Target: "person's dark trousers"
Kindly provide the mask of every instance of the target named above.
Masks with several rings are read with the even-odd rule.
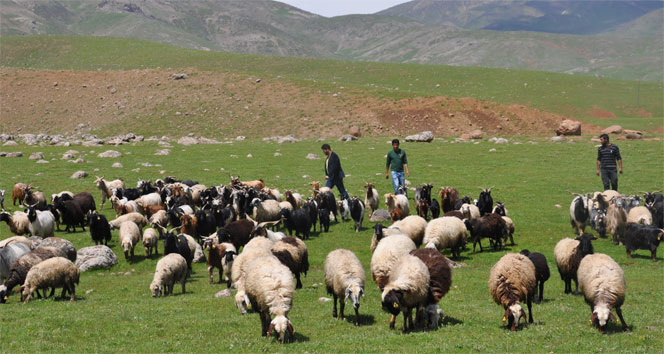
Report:
[[[604,188],[604,190],[608,190],[611,189],[617,191],[618,189],[618,177],[617,170],[601,169],[601,177]]]
[[[327,187],[331,188],[335,185],[339,191],[340,194],[342,199],[350,198],[344,187],[343,180],[343,178],[339,178],[338,180],[334,181],[334,182],[328,179],[326,183]]]

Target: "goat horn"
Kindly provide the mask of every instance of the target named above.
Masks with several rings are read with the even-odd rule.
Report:
[[[271,226],[278,224],[281,220],[276,220],[278,221],[265,222],[259,223],[256,227],[256,228],[260,227]]]
[[[258,223],[250,217],[247,215],[246,214],[246,219],[250,220],[253,224],[254,223],[255,228],[257,224],[258,226]]]
[[[489,193],[495,186],[496,185],[489,187],[488,189]]]

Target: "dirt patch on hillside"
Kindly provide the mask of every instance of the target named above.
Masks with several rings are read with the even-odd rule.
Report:
[[[600,118],[616,118],[616,115],[612,112],[604,110],[603,110],[599,107],[595,105],[591,108],[589,114],[591,117]]]
[[[180,136],[190,133],[210,137],[233,137],[239,135],[258,137],[291,134],[304,138],[333,137],[346,133],[350,126],[358,125],[364,135],[403,135],[431,129],[436,135],[457,135],[477,129],[493,135],[551,135],[560,122],[567,117],[537,110],[521,105],[504,105],[467,98],[432,97],[397,100],[378,98],[361,93],[349,92],[341,88],[331,92],[309,87],[298,86],[280,78],[268,79],[216,72],[207,72],[191,69],[179,71],[188,74],[188,79],[174,80],[170,70],[82,71],[45,71],[0,69],[0,96],[2,103],[0,114],[0,131],[6,133],[68,133],[83,124],[83,131],[90,131],[103,136],[131,132],[138,134]],[[584,123],[584,133],[591,133],[600,128]]]

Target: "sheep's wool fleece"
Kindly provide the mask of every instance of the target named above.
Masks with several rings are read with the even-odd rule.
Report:
[[[585,256],[582,260],[577,273],[579,284],[587,303],[592,304],[606,304],[611,308],[619,307],[623,304],[625,297],[625,292],[626,288],[624,274],[622,269],[610,256],[600,253]]]
[[[254,260],[248,265],[245,283],[245,289],[247,296],[255,301],[261,311],[269,311],[270,315],[274,316],[281,315],[286,316],[291,308],[293,296],[295,291],[294,279],[290,270],[285,266],[274,256],[262,257]]]
[[[390,271],[395,263],[403,256],[407,254],[411,251],[416,248],[414,243],[407,235],[394,235],[383,238],[379,243],[371,258],[371,270],[373,279],[381,288],[386,284],[380,284],[379,281],[387,283]]]
[[[457,217],[443,216],[430,221],[426,228],[423,242],[424,246],[432,242],[439,250],[455,246],[458,241],[458,237],[462,237],[467,231],[464,222]]]
[[[348,250],[342,249],[338,249],[329,253],[324,262],[325,278],[325,283],[327,287],[332,288],[335,294],[344,294],[348,285],[351,285],[351,280],[360,287],[364,289],[365,281],[365,273],[361,263],[355,254]]]
[[[243,286],[243,282],[246,274],[246,269],[250,262],[257,258],[261,258],[273,255],[270,252],[269,248],[267,249],[257,247],[248,249],[245,247],[242,253],[236,257],[233,263],[231,271],[231,276],[232,282],[240,291],[240,286],[244,287]],[[239,282],[241,284],[235,284]]]
[[[501,304],[505,307],[512,305],[508,298],[503,295],[514,294],[517,298],[512,300],[525,301],[529,295],[533,295],[536,288],[536,283],[535,268],[533,264],[527,257],[520,254],[513,253],[509,253],[505,255],[492,267],[489,282],[489,289],[493,299],[496,303]]]
[[[570,262],[569,262],[572,256],[576,251],[576,249],[580,242],[576,240],[569,238],[564,238],[557,243],[554,249],[554,256],[556,263],[558,267],[562,272],[567,273],[571,271]]]
[[[255,248],[267,250],[271,249],[274,243],[267,238],[265,237],[254,237],[244,246],[243,251],[244,251]]]
[[[382,294],[381,299],[384,299],[387,293],[391,290],[402,290],[405,305],[412,306],[422,303],[426,300],[429,287],[430,275],[427,266],[418,258],[409,254],[402,257],[393,268],[389,278],[389,282],[385,287]]]

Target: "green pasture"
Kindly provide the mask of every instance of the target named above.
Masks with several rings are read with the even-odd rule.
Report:
[[[283,80],[324,91],[357,93],[397,99],[424,96],[468,97],[508,104],[523,104],[583,120],[593,116],[590,111],[596,109],[612,112],[619,118],[640,116],[639,109],[649,112],[661,125],[664,114],[664,87],[662,82],[643,82],[598,78],[587,76],[521,70],[433,65],[342,61],[201,51],[131,39],[72,36],[5,36],[0,39],[0,66],[6,67],[44,70],[120,70],[157,68],[179,70],[192,69],[227,72]]]
[[[653,353],[664,347],[664,318],[661,301],[664,288],[662,249],[656,262],[650,261],[648,251],[638,251],[633,259],[627,259],[624,248],[615,246],[606,238],[594,242],[595,251],[609,254],[625,269],[627,295],[623,313],[633,333],[622,333],[614,322],[604,336],[588,324],[591,314],[582,296],[565,295],[553,259],[553,246],[563,237],[574,237],[569,222],[570,191],[589,192],[601,189],[600,177],[595,176],[596,146],[585,135],[567,143],[551,143],[539,138],[513,137],[508,145],[496,145],[485,140],[477,143],[455,143],[449,139],[438,139],[429,144],[403,143],[409,159],[412,186],[423,183],[456,186],[462,195],[478,196],[478,186],[494,186],[493,199],[505,203],[516,226],[515,245],[503,251],[463,252],[460,260],[468,266],[453,270],[453,287],[440,303],[445,315],[444,325],[436,331],[401,334],[401,315],[397,321],[397,331],[388,329],[389,315],[380,309],[380,294],[369,273],[371,225],[366,218],[361,232],[354,233],[352,223],[333,223],[329,233],[315,233],[307,242],[311,267],[302,289],[297,291],[290,316],[296,332],[296,342],[282,347],[273,339],[261,338],[258,313],[240,315],[231,298],[214,298],[226,285],[208,284],[206,264],[196,264],[184,296],[176,285],[174,297],[151,298],[148,288],[157,260],[144,258],[143,250],[137,247],[135,263],[124,260],[115,231],[111,246],[120,260],[111,270],[83,272],[75,302],[47,299],[21,304],[15,294],[0,309],[0,323],[3,352],[268,352],[285,351],[308,352],[632,352]],[[0,158],[0,188],[10,190],[15,182],[33,183],[48,195],[63,190],[92,192],[99,202],[99,192],[94,187],[94,175],[123,179],[131,186],[140,178],[155,179],[168,175],[195,179],[207,185],[228,183],[228,172],[246,179],[263,178],[268,186],[282,190],[292,189],[309,196],[310,181],[323,180],[323,160],[306,160],[308,152],[321,155],[320,142],[312,141],[281,145],[251,140],[230,144],[182,146],[174,143],[169,156],[153,156],[159,145],[151,143],[113,147],[79,147],[25,146],[3,147],[2,151],[22,151],[23,158]],[[545,285],[544,302],[533,307],[534,323],[513,334],[500,323],[504,310],[490,299],[487,283],[491,266],[505,253],[527,249],[545,254],[553,275]],[[354,327],[352,313],[344,322],[331,317],[332,304],[318,302],[319,297],[327,297],[324,286],[313,287],[323,281],[322,263],[327,254],[338,247],[355,251],[367,272],[366,296],[360,309],[362,326]],[[347,177],[344,181],[351,195],[362,195],[364,182],[375,182],[381,195],[392,189],[384,176],[384,156],[390,147],[388,137],[345,143],[327,141],[339,155]],[[660,141],[620,141],[625,173],[620,176],[620,191],[628,194],[664,188],[664,144]],[[69,234],[57,231],[56,236],[71,240],[78,248],[93,245],[88,232]],[[75,165],[59,158],[70,148],[78,150],[85,163]],[[116,159],[98,159],[97,154],[111,148],[125,155]],[[38,164],[26,156],[42,151],[49,164]],[[78,181],[68,178],[76,170],[86,170],[91,176]],[[1,239],[11,236],[6,224],[0,225]],[[110,219],[115,215],[109,204],[102,212]],[[4,205],[10,210],[15,210],[8,195]],[[110,168],[114,162],[122,162],[124,169]],[[162,166],[143,167],[145,161]]]

